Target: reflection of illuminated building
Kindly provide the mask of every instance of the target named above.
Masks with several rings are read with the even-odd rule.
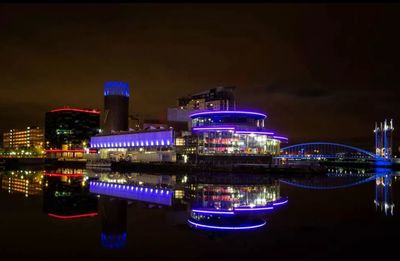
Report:
[[[134,185],[118,184],[105,182],[91,181],[89,183],[90,188],[90,192],[102,195],[111,196],[120,198],[140,201],[150,203],[171,206],[172,204],[173,191],[167,188],[153,187]]]
[[[102,225],[101,240],[101,244],[103,248],[112,249],[117,248],[121,248],[126,247],[127,241],[127,201],[122,199],[108,197],[106,196],[101,196],[99,200],[99,211],[101,218]]]
[[[196,228],[215,230],[244,230],[260,228],[266,225],[266,221],[262,219],[258,218],[254,218],[250,216],[242,216],[233,214],[219,213],[200,213],[192,211],[188,223]]]
[[[382,175],[376,177],[375,198],[374,202],[376,207],[377,212],[378,210],[385,213],[385,215],[393,215],[394,213],[394,205],[392,195],[392,176],[390,175]]]
[[[86,177],[79,172],[70,174],[54,172],[47,172],[45,174],[43,194],[43,208],[45,213],[52,217],[65,219],[70,218],[76,218],[93,216],[97,215],[97,199],[94,195],[90,194],[86,182]]]
[[[249,207],[251,208],[264,206],[277,200],[280,198],[279,183],[275,181],[273,184],[267,185],[218,185],[206,184],[192,185],[190,193],[193,201],[193,206],[196,207],[222,209],[231,209],[241,207]]]
[[[11,171],[2,176],[2,189],[8,191],[8,193],[23,193],[27,197],[31,195],[37,195],[41,193],[42,189],[42,172],[38,171],[33,171],[19,170],[17,171]]]

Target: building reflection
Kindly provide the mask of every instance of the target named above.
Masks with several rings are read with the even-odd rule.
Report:
[[[42,191],[42,187],[43,171],[19,170],[12,171],[5,171],[3,174],[1,179],[2,183],[2,190],[6,191],[11,194],[17,193],[18,194],[23,194],[27,197],[35,195],[40,195]]]
[[[126,215],[127,201],[143,202],[150,205],[167,206],[168,217],[175,217],[181,219],[185,216],[184,223],[202,228],[210,228],[219,227],[237,229],[246,229],[262,227],[266,224],[265,217],[271,211],[288,202],[287,198],[280,195],[279,180],[270,180],[261,184],[240,184],[235,183],[213,184],[213,177],[205,183],[200,183],[185,176],[170,176],[154,175],[107,173],[89,181],[90,192],[100,195],[100,203],[103,228],[101,239],[104,248],[116,248],[125,247],[127,238],[126,231]]]
[[[391,171],[387,169],[377,168],[376,171],[375,196],[374,203],[377,211],[383,213],[388,216],[394,216],[394,207],[395,207],[393,199],[393,194],[392,190],[393,188],[392,183],[394,179],[397,180],[397,177],[391,173]]]
[[[224,209],[231,210],[240,207],[247,207],[251,208],[265,206],[269,203],[273,202],[280,198],[279,183],[278,181],[274,181],[269,184],[257,185],[226,185],[204,184],[191,184],[189,188],[192,205],[193,208],[205,208]]]
[[[48,171],[44,173],[43,185],[43,211],[53,218],[65,219],[89,217],[97,215],[97,197],[89,192],[89,187],[87,183],[87,178],[81,170],[65,169],[66,170]]]
[[[99,203],[99,211],[101,219],[102,228],[101,235],[101,244],[103,248],[110,249],[115,249],[122,248],[126,247],[127,243],[127,200],[113,197],[104,196],[100,196]]]

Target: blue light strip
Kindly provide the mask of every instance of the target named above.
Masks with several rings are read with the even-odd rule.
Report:
[[[230,211],[226,211],[208,210],[192,209],[192,212],[198,213],[211,214],[215,214],[230,215],[234,215],[234,212]]]
[[[174,145],[174,139],[173,130],[168,130],[164,131],[158,131],[144,132],[121,134],[111,135],[97,136],[91,137],[91,148],[130,148],[151,147],[160,148]]]
[[[288,203],[288,199],[285,200],[280,202],[275,202],[274,201],[273,206],[277,206],[287,204]]]
[[[235,127],[193,127],[192,130],[195,131],[201,131],[216,130],[235,130]]]
[[[90,192],[102,195],[112,196],[116,197],[147,202],[151,203],[164,205],[171,206],[172,202],[173,191],[169,189],[163,189],[151,187],[147,187],[130,185],[95,181],[89,181],[89,188]]]
[[[286,140],[287,142],[288,138],[287,137],[279,136],[273,136],[273,138],[282,140]]]
[[[190,118],[193,118],[202,116],[206,115],[221,114],[219,115],[226,114],[236,114],[256,116],[264,118],[268,117],[267,116],[267,115],[262,113],[247,111],[206,111],[204,112],[200,112],[194,113],[190,115]]]
[[[245,208],[243,207],[233,209],[236,211],[257,211],[272,210],[274,209],[273,206],[267,206],[269,207],[262,206],[264,207],[252,207],[254,208],[248,207]]]
[[[241,131],[239,130],[235,132],[238,134],[254,134],[269,135],[273,135],[274,133],[275,132],[265,131]]]
[[[258,225],[250,226],[239,226],[235,227],[225,226],[227,227],[221,226],[215,226],[205,225],[193,222],[189,220],[187,220],[188,222],[196,227],[213,229],[222,230],[246,230],[258,228],[262,227],[266,225],[266,221],[263,221],[263,223]]]

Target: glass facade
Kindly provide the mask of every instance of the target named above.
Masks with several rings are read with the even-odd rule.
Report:
[[[90,138],[100,132],[100,112],[93,110],[88,110],[64,108],[65,109],[57,109],[46,113],[45,124],[45,131],[46,149],[62,149],[64,144],[69,149],[80,149],[90,146]]]
[[[262,113],[243,111],[208,111],[195,113],[191,115],[192,121],[192,130],[197,138],[197,153],[203,155],[231,155],[276,155],[280,153],[280,146],[281,140],[287,140],[287,138],[280,136],[274,136],[274,132],[268,131],[264,129],[266,115]]]
[[[198,148],[200,154],[216,154],[220,153],[227,154],[269,154],[274,155],[279,154],[280,148],[280,141],[270,138],[266,135],[256,134],[238,134],[233,131],[212,131],[206,132],[198,133]]]

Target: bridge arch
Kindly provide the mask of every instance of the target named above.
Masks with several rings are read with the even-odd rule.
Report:
[[[311,142],[305,143],[297,144],[281,148],[282,153],[281,153],[280,157],[295,158],[309,158],[313,159],[318,158],[347,158],[358,159],[362,158],[367,159],[380,159],[382,158],[369,151],[363,149],[348,145],[338,143],[326,142]]]

